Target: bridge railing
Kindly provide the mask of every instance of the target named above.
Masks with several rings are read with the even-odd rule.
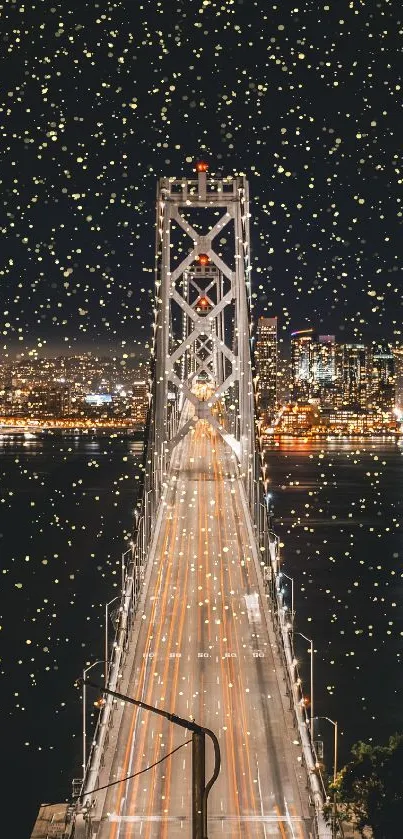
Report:
[[[323,812],[324,803],[328,800],[325,782],[321,772],[315,745],[311,736],[310,720],[308,716],[302,683],[293,647],[293,616],[285,604],[280,583],[280,547],[279,538],[272,529],[271,517],[264,501],[263,490],[261,494],[262,500],[258,505],[257,520],[259,535],[259,545],[263,564],[263,575],[265,587],[270,606],[278,648],[282,661],[286,685],[286,692],[290,702],[290,709],[293,715],[295,727],[298,731],[302,749],[302,759],[307,775],[311,802],[314,808],[314,821],[315,839],[332,839],[332,827],[326,822]]]
[[[136,617],[150,544],[153,532],[158,504],[152,478],[152,433],[151,429],[153,402],[151,397],[146,424],[145,433],[146,444],[144,448],[142,471],[135,514],[134,531],[128,552],[128,559],[123,568],[121,597],[118,612],[118,617],[110,655],[106,663],[105,684],[110,690],[117,691],[123,676],[123,670],[134,621]],[[87,765],[83,768],[83,779],[77,803],[77,811],[83,811],[89,820],[95,801],[94,797],[98,787],[100,774],[104,764],[104,756],[108,747],[110,732],[113,727],[117,701],[108,694],[101,707],[92,739]]]
[[[133,624],[136,614],[142,582],[144,577],[146,554],[146,538],[145,534],[146,524],[145,515],[139,515],[136,536],[132,546],[131,555],[125,569],[123,589],[119,609],[119,614],[110,657],[106,664],[106,673],[105,684],[111,690],[118,690],[120,682],[123,676],[123,669]],[[88,762],[84,772],[84,778],[80,792],[79,801],[80,808],[88,809],[93,806],[94,793],[99,782],[99,775],[103,765],[104,755],[108,745],[110,731],[113,725],[113,717],[117,704],[114,698],[109,695],[103,702],[98,718],[91,745]]]

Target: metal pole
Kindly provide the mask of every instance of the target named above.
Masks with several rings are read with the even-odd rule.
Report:
[[[294,608],[294,581],[292,577],[291,580],[291,588],[292,604],[291,608],[292,614],[292,630],[293,632],[294,622],[294,613],[295,615]]]
[[[140,700],[138,700],[88,680],[83,679],[83,684],[87,684],[97,688],[103,693],[150,711],[189,731],[198,735],[208,735],[213,742],[214,752],[214,768],[213,773],[206,785],[202,789],[201,780],[203,777],[199,768],[197,771],[197,779],[200,784],[201,800],[201,810],[202,814],[200,827],[202,832],[194,835],[201,839],[208,839],[207,834],[207,810],[208,796],[213,785],[218,777],[221,765],[220,748],[217,736],[209,729],[198,725],[193,721],[182,718],[175,714],[153,706]],[[204,739],[201,753],[200,750],[200,742],[197,746],[200,762],[200,755],[205,753]],[[197,817],[199,804],[192,810]],[[192,769],[192,779],[193,777],[193,767]]]
[[[337,772],[338,750],[338,724],[336,720],[334,723],[334,782],[336,782]]]
[[[109,654],[109,606],[121,597],[117,595],[107,603],[105,605],[105,665],[106,670],[105,675],[106,679],[108,674]]]
[[[310,719],[311,741],[313,745],[314,733],[314,696],[313,692],[314,688],[313,681],[313,640],[311,640],[310,645],[311,667],[311,685],[310,689],[311,695],[310,700],[311,698],[310,709],[311,713],[310,714]]]
[[[291,583],[291,617],[292,629],[293,631],[294,617],[294,582],[293,578],[284,572],[282,570],[281,574],[288,579]]]
[[[333,772],[333,782],[335,785],[337,774],[338,752],[338,723],[330,718],[326,716],[314,717],[318,720],[321,719],[325,720],[329,722],[333,725],[334,729],[334,749]],[[333,796],[332,828],[332,837],[336,837],[337,815],[337,805],[336,792],[334,789]]]
[[[204,809],[205,771],[205,736],[204,732],[198,732],[194,731],[192,735],[192,839],[205,839],[204,824]]]
[[[337,773],[338,745],[338,724],[336,720],[334,723],[334,785],[336,782]],[[333,801],[333,815],[334,831],[334,835],[336,835],[337,815],[337,809],[336,790],[334,790]]]
[[[109,648],[108,637],[108,609],[109,603],[105,603],[105,651],[104,655],[105,661],[106,675],[107,677],[108,667],[109,656],[108,653]]]
[[[310,694],[311,692],[310,701],[310,730],[312,745],[314,740],[314,692],[313,694],[314,686],[314,671],[313,656],[314,652],[313,645],[313,639],[309,638],[300,632],[296,632],[296,634],[305,639],[310,645]]]
[[[87,755],[86,742],[87,738],[86,723],[86,677],[87,672],[91,669],[98,664],[103,663],[107,663],[101,660],[97,660],[83,670],[82,687],[83,685],[82,702],[82,744],[83,766],[83,784],[85,780],[85,775],[87,759]]]
[[[82,707],[82,739],[83,761],[83,784],[85,780],[86,762],[86,685],[84,680],[83,682]]]

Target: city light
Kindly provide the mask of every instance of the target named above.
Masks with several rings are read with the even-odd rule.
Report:
[[[3,82],[0,116],[2,147],[0,418],[0,498],[2,735],[4,818],[6,836],[74,839],[309,839],[339,839],[356,833],[398,839],[403,832],[403,782],[387,738],[403,749],[401,690],[402,627],[403,343],[402,309],[401,18],[394,0],[300,5],[239,0],[190,2],[23,2],[1,2]],[[82,709],[72,681],[82,673]],[[207,726],[218,733],[206,747]]]
[[[317,437],[389,435],[395,437],[401,433],[399,413],[396,413],[397,383],[396,366],[401,359],[386,342],[368,344],[337,343],[334,335],[317,335],[313,328],[291,332],[291,365],[287,369],[278,354],[276,318],[260,317],[258,323],[255,357],[257,373],[257,405],[263,424],[262,435],[313,438]]]
[[[43,428],[54,429],[110,427],[144,427],[148,403],[147,360],[135,366],[125,364],[126,372],[122,379],[121,358],[98,357],[91,354],[84,354],[79,356],[20,360],[0,365],[0,425],[5,428],[34,426],[39,429]],[[65,375],[60,376],[61,367]]]

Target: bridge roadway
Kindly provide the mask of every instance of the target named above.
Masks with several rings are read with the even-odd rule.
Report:
[[[124,687],[130,695],[194,720],[214,730],[219,739],[222,757],[222,771],[209,796],[209,839],[220,837],[259,839],[271,837],[306,839],[310,836],[305,773],[298,759],[302,754],[284,697],[284,685],[271,634],[266,624],[253,554],[251,534],[234,456],[218,434],[205,421],[199,421],[194,431],[176,446],[161,524],[155,535],[153,564],[140,615],[138,639]],[[127,782],[119,782],[108,789],[96,839],[173,839],[191,836],[191,745],[185,745],[165,762]],[[118,734],[114,731],[101,783],[115,781],[151,765],[192,736],[187,732],[150,713],[125,704]],[[208,738],[206,781],[211,775],[213,761]]]

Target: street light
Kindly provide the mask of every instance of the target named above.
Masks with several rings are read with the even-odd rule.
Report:
[[[105,605],[105,660],[106,670],[108,670],[109,654],[109,639],[108,635],[109,635],[108,631],[109,619],[109,606],[117,600],[120,599],[121,595],[117,595],[106,604]]]
[[[287,574],[283,571],[279,571],[279,578],[284,577],[288,579],[291,583],[291,624],[292,630],[293,632],[294,614],[294,581],[292,577]]]
[[[313,656],[314,652],[313,645],[313,640],[309,638],[301,632],[294,633],[295,634],[299,635],[307,641],[310,645],[310,694],[311,692],[310,701],[310,726],[311,740],[313,744],[314,730],[314,694],[313,673],[314,669]]]
[[[86,722],[86,674],[95,666],[101,663],[103,664],[106,663],[102,660],[97,660],[83,670],[83,676],[82,685],[83,689],[82,696],[82,737],[83,759],[83,784],[85,780],[85,775],[87,759],[87,750],[86,743],[87,739]]]
[[[336,783],[337,770],[338,748],[338,725],[337,721],[335,721],[326,716],[317,716],[313,718],[316,720],[323,719],[329,722],[333,725],[334,729],[334,751],[333,772],[333,782]]]
[[[313,719],[323,719],[327,721],[333,725],[334,729],[334,749],[333,772],[333,783],[335,786],[337,775],[338,744],[338,723],[330,718],[326,716],[318,716]],[[336,822],[337,816],[336,791],[334,788],[333,803],[333,835],[335,835]]]
[[[146,516],[147,518],[148,514],[149,509],[152,514],[152,502],[150,505],[149,496],[150,494],[154,492],[154,491],[153,487],[145,492],[145,497],[144,495],[145,501],[145,507],[147,511]]]
[[[88,680],[86,684],[96,687],[103,693],[124,701],[163,717],[172,723],[192,732],[192,839],[208,839],[207,832],[208,828],[207,811],[208,795],[219,774],[221,763],[220,748],[218,738],[212,730],[199,725],[195,721],[182,718],[177,715],[115,691]],[[206,734],[212,740],[214,751],[214,768],[212,776],[206,785],[205,778],[205,740]]]
[[[273,530],[274,507],[272,500],[272,493],[268,492],[265,495],[265,500],[268,519],[269,530]]]
[[[129,547],[126,551],[122,553],[121,560],[121,589],[123,594],[125,582],[125,574],[127,562],[126,563],[126,558],[128,554],[132,555],[133,551],[133,547]]]

